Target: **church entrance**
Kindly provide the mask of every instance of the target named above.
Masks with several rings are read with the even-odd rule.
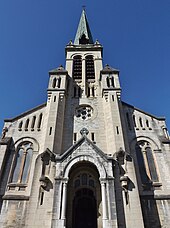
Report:
[[[83,189],[78,190],[75,195],[73,205],[73,228],[97,228],[97,215],[96,200],[95,198],[92,190],[85,188],[81,188]]]
[[[101,196],[101,191],[99,179],[99,174],[96,168],[91,162],[79,162],[74,165],[71,170],[69,174],[69,179],[67,191],[67,198],[66,221],[66,228],[99,228],[102,223],[102,219]]]

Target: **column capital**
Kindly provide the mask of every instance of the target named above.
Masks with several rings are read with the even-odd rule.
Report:
[[[63,184],[67,184],[69,179],[70,178],[63,178],[62,181]]]
[[[105,178],[101,178],[99,179],[101,184],[105,184],[107,181],[107,179]]]

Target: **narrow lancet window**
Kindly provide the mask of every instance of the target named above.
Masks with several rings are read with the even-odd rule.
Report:
[[[93,131],[91,134],[91,139],[94,143],[95,141],[95,135]]]
[[[43,205],[44,197],[44,192],[45,191],[41,190],[40,195],[40,205]]]
[[[140,127],[143,127],[143,124],[141,116],[139,119]]]
[[[33,132],[34,128],[36,119],[36,116],[33,116],[32,118],[31,129]]]
[[[27,119],[25,123],[25,131],[28,131],[29,121],[29,119]]]
[[[94,86],[90,89],[92,89],[92,96],[95,97],[95,90]]]
[[[119,134],[119,128],[120,127],[116,126],[116,132],[118,136]]]
[[[110,82],[109,77],[106,77],[107,88],[108,87],[110,87]]]
[[[136,120],[135,115],[133,115],[133,119],[134,127],[138,127],[136,125]]]
[[[112,75],[111,80],[111,86],[114,87],[114,77]]]
[[[22,120],[19,124],[18,129],[20,132],[22,130],[23,122]]]
[[[50,127],[49,131],[49,135],[53,134],[52,133],[52,127]]]
[[[80,55],[78,55],[74,57],[73,60],[73,79],[76,80],[82,80],[82,60]]]
[[[147,119],[146,122],[146,126],[149,127],[149,123]]]
[[[74,143],[76,143],[77,139],[77,133],[74,133],[73,140]]]
[[[42,112],[39,116],[38,125],[37,126],[37,130],[40,130],[41,129],[42,119]]]
[[[52,87],[55,88],[56,86],[56,81],[57,81],[55,77],[53,80]]]
[[[57,80],[57,87],[60,88],[61,84],[61,80],[60,76]]]

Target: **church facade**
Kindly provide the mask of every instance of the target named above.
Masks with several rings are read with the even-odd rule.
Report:
[[[49,82],[47,92],[47,102],[12,119],[6,119],[0,142],[0,227],[5,228],[36,228],[40,227],[53,228],[131,228],[151,228],[170,227],[170,140],[164,118],[157,117],[134,107],[121,100],[121,89],[119,79],[119,71],[107,65],[103,67],[102,58],[103,47],[98,41],[94,42],[87,19],[85,11],[83,9],[74,42],[70,41],[66,48],[66,63],[65,68],[61,66],[49,72]]]

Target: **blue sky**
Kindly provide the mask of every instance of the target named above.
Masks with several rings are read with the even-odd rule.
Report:
[[[65,46],[70,39],[74,39],[82,8],[82,5],[86,5],[86,10],[88,19],[94,39],[98,39],[104,48],[104,64],[108,64],[120,70],[120,77],[122,89],[122,100],[150,113],[159,116],[166,116],[168,128],[170,129],[170,57],[170,0],[125,0],[85,1],[77,0],[73,1],[65,0],[61,1],[53,0],[1,0],[0,3],[0,130],[3,126],[3,119],[14,117],[40,104],[46,102],[46,91],[49,77],[47,72],[61,64],[65,65]]]

